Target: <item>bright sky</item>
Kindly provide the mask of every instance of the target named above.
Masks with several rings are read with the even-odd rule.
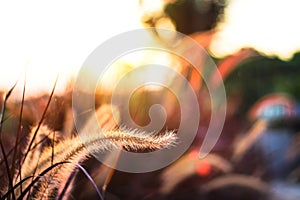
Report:
[[[24,73],[27,70],[27,93],[32,93],[42,90],[50,92],[59,71],[60,75],[60,86],[69,79],[70,74],[76,74],[84,61],[91,52],[106,39],[123,32],[142,27],[139,21],[138,5],[138,1],[109,0],[105,1],[93,0],[82,1],[66,0],[62,1],[60,0],[42,1],[38,0],[20,1],[13,0],[11,1],[0,1],[0,88],[10,88],[19,79],[18,87],[22,88]],[[63,88],[58,88],[58,90],[63,90]]]
[[[142,27],[139,17],[138,0],[89,0],[85,1],[65,0],[58,0],[44,1],[36,0],[20,1],[12,0],[10,1],[0,1],[0,88],[9,88],[19,79],[18,85],[21,89],[25,70],[27,73],[27,91],[33,92],[43,90],[50,91],[58,72],[60,72],[60,86],[69,79],[70,74],[75,74],[88,55],[102,42],[111,37],[122,32]],[[300,50],[300,29],[298,25],[300,1],[296,0],[231,0],[231,5],[228,9],[226,22],[212,49],[215,54],[222,56],[237,50],[244,46],[254,46],[269,54],[277,54],[284,58],[289,57],[296,49]]]
[[[242,47],[249,46],[254,47],[263,52],[269,55],[276,55],[284,59],[290,58],[295,51],[300,50],[300,28],[299,24],[300,14],[299,10],[300,6],[300,1],[298,0],[230,0],[230,5],[226,11],[227,16],[226,17],[224,26],[221,26],[222,30],[218,36],[212,48],[216,55],[223,56],[235,51]]]

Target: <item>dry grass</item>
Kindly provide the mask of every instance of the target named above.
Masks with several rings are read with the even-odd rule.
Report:
[[[174,144],[176,139],[175,133],[171,131],[163,134],[147,133],[136,130],[128,130],[122,131],[116,128],[116,123],[111,121],[106,108],[102,108],[97,111],[97,115],[101,115],[98,121],[103,128],[102,131],[79,133],[74,133],[67,135],[60,131],[54,130],[45,123],[47,120],[47,113],[54,94],[55,85],[40,118],[35,125],[27,135],[22,134],[23,124],[23,117],[25,86],[23,96],[20,106],[19,124],[13,126],[18,126],[18,133],[8,133],[15,136],[15,142],[10,142],[5,139],[2,132],[2,125],[5,123],[6,107],[8,99],[13,89],[7,93],[3,95],[0,129],[1,160],[0,163],[1,171],[5,172],[1,176],[4,183],[1,188],[0,198],[3,199],[66,199],[71,191],[75,176],[78,169],[84,173],[92,183],[97,191],[100,199],[104,199],[103,198],[97,187],[103,187],[95,185],[90,175],[80,164],[95,153],[110,151],[114,149],[124,149],[129,151],[150,150],[155,150],[168,147]],[[69,133],[73,128],[68,128]]]

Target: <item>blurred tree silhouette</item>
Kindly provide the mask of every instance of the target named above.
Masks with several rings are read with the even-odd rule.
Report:
[[[174,23],[175,21],[177,31],[181,32],[188,35],[197,32],[210,30],[216,27],[217,24],[220,20],[223,14],[225,2],[221,1],[211,0],[178,0],[173,3],[167,5],[164,10],[167,16],[171,18]]]
[[[175,24],[176,30],[187,35],[197,32],[209,31],[216,27],[217,23],[221,20],[223,15],[226,2],[225,0],[176,0],[174,1],[166,1],[165,0],[166,4],[162,10],[162,12],[147,14],[145,14],[142,20],[147,25],[152,27],[156,27],[158,21],[162,18],[168,17]]]
[[[300,67],[299,69],[300,61],[300,52],[295,54],[292,60],[288,61],[283,61],[275,57],[268,57],[261,55],[246,59],[236,66],[234,70],[229,74],[225,81],[225,85],[226,91],[228,96],[238,93],[241,97],[242,102],[240,102],[240,105],[236,105],[239,109],[237,114],[243,116],[257,100],[266,95],[270,93],[286,93],[292,96],[298,101],[300,100]]]

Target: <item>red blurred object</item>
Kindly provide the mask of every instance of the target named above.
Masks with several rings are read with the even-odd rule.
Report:
[[[199,162],[195,165],[195,169],[196,173],[200,176],[207,176],[211,173],[212,169],[212,167],[210,163],[204,160],[200,161],[197,161]],[[190,151],[189,158],[194,159],[199,159],[198,157],[199,153],[195,150],[191,152]]]
[[[202,162],[197,163],[196,168],[196,173],[201,176],[208,176],[211,172],[212,168],[210,164],[211,163],[209,163],[205,161],[200,161]]]

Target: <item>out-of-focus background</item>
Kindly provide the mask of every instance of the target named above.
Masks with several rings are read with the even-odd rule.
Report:
[[[20,150],[18,155],[12,156],[14,145],[18,144],[22,148],[26,143],[28,135],[39,122],[43,122],[51,131],[46,138],[55,131],[63,139],[70,139],[79,132],[74,126],[72,103],[72,85],[81,66],[90,53],[104,41],[118,34],[138,28],[152,27],[157,28],[165,28],[182,32],[202,46],[218,67],[218,71],[211,71],[199,57],[200,68],[209,74],[208,82],[204,83],[200,73],[186,61],[168,53],[149,50],[133,52],[114,62],[104,76],[102,82],[95,95],[95,105],[99,126],[104,129],[118,129],[124,122],[124,112],[129,108],[133,121],[142,126],[149,123],[149,110],[152,104],[161,104],[165,109],[167,116],[166,123],[161,131],[178,129],[181,118],[193,121],[188,114],[181,116],[178,100],[167,88],[157,87],[140,87],[132,94],[129,105],[111,105],[112,91],[120,78],[131,70],[144,64],[159,64],[172,67],[189,81],[198,101],[196,105],[182,105],[189,112],[199,106],[201,118],[198,123],[197,135],[189,148],[177,161],[166,167],[157,171],[138,174],[115,171],[92,158],[82,163],[102,192],[107,194],[105,199],[203,199],[207,200],[222,199],[300,199],[300,29],[298,25],[300,2],[295,0],[278,1],[263,0],[167,0],[55,1],[42,2],[33,1],[9,1],[0,3],[0,96],[18,81],[17,85],[9,100],[4,114],[3,127],[1,138],[7,155],[0,155],[10,162],[21,160],[24,153]],[[220,138],[208,156],[199,160],[198,152],[210,123],[212,112],[221,115],[226,104],[227,108],[224,125]],[[81,173],[74,180],[73,190],[69,193],[70,199],[98,198],[97,194]],[[146,70],[138,77],[131,77],[128,84],[147,75],[158,77],[176,88],[177,94],[181,94],[186,88],[167,74],[148,74]],[[208,85],[219,91],[224,82],[227,102],[220,102],[218,109],[212,108]],[[168,38],[156,31],[149,32],[149,43],[161,43],[166,46]],[[1,189],[6,187],[8,182],[3,158],[0,164]],[[55,95],[49,96],[58,73],[59,77]],[[118,97],[122,99],[128,85],[125,83]],[[21,99],[25,77],[26,81],[25,100]],[[194,54],[193,47],[187,47],[183,53]],[[19,144],[15,142],[19,133],[23,133]],[[84,104],[87,100],[82,98],[80,103]],[[183,134],[190,134],[187,128]],[[222,82],[218,77],[218,73],[222,78]],[[51,103],[47,104],[52,97]]]

